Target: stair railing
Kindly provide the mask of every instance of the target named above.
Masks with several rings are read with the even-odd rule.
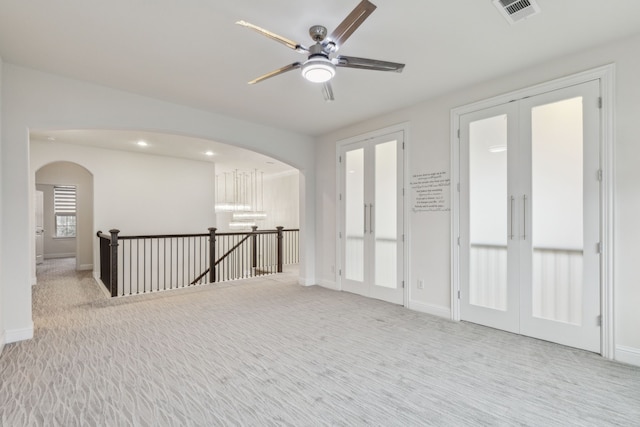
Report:
[[[217,233],[217,229],[212,227],[207,234],[191,234],[124,236],[119,235],[120,231],[116,229],[109,230],[109,234],[98,232],[100,252],[100,280],[112,296],[132,295],[187,287],[207,283],[211,283],[253,277],[260,275],[279,273],[283,271],[283,265],[299,263],[299,230],[279,227],[275,230],[258,230],[255,226],[250,233]]]

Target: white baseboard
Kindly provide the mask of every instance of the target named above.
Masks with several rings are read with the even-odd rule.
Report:
[[[640,349],[630,347],[622,346],[616,346],[615,360],[621,362],[637,366],[640,366]]]
[[[451,309],[448,307],[444,307],[432,305],[414,301],[410,301],[407,307],[412,310],[425,313],[444,318],[451,319]]]
[[[335,281],[324,280],[320,280],[318,284],[319,286],[333,290],[339,291],[340,289],[338,285]]]
[[[298,280],[298,284],[304,286],[312,286],[316,284],[315,280],[307,278],[299,277]]]
[[[100,278],[98,273],[94,271],[93,273],[93,277],[96,284],[107,297],[111,298],[111,295],[109,291]]]
[[[74,253],[54,253],[52,254],[45,254],[44,259],[49,259],[68,258],[72,258],[76,257],[76,254]]]
[[[5,333],[4,331],[0,331],[0,355],[1,355],[5,345]]]
[[[8,330],[5,331],[5,343],[7,344],[20,341],[32,339],[34,332],[33,323],[31,323],[31,326],[27,328]]]
[[[78,271],[84,271],[93,270],[93,264],[81,264],[78,269]]]

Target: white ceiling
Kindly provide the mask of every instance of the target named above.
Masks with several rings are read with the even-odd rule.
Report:
[[[340,68],[333,82],[336,101],[326,104],[317,85],[304,81],[296,70],[250,87],[246,82],[269,71],[302,59],[302,55],[234,23],[242,19],[304,44],[309,44],[308,28],[315,23],[325,25],[330,32],[355,6],[359,0],[244,0],[240,1],[154,0],[141,1],[121,0],[99,1],[75,0],[0,0],[0,54],[6,62],[35,68],[103,85],[310,135],[319,135],[385,112],[414,104],[442,93],[522,69],[527,66],[640,32],[640,0],[538,0],[542,13],[514,26],[509,25],[489,0],[371,0],[379,7],[340,49],[341,54],[407,63],[402,74]]]

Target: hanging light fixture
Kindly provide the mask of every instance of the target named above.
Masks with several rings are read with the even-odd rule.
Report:
[[[267,216],[264,210],[264,173],[260,171],[260,180],[258,180],[258,170],[254,169],[248,176],[249,180],[246,194],[248,198],[250,209],[244,210],[238,210],[233,212],[233,221],[244,221],[246,222],[266,219]]]
[[[248,229],[253,227],[257,224],[253,221],[230,221],[229,224],[229,228],[238,230],[239,229]]]
[[[250,211],[248,212],[234,212],[232,216],[234,220],[261,220],[266,219],[267,216],[266,212],[256,212]]]
[[[256,221],[264,220],[268,216],[264,210],[264,173],[254,169],[254,171],[246,172],[235,170],[232,172],[227,172],[222,176],[216,174],[216,200],[215,209],[216,213],[232,213],[232,219],[229,223],[230,228],[239,229],[246,228],[250,228],[256,225]]]
[[[219,175],[216,175],[216,197],[215,212],[227,212],[250,211],[252,208],[248,202],[247,196],[248,192],[247,188],[248,184],[247,174],[235,170],[232,172],[225,172],[222,180]]]

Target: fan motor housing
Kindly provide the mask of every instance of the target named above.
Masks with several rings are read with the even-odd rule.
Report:
[[[311,27],[310,26],[309,33],[312,39],[316,42],[321,42],[325,39],[327,35],[327,31],[326,27],[319,25],[315,25]]]

